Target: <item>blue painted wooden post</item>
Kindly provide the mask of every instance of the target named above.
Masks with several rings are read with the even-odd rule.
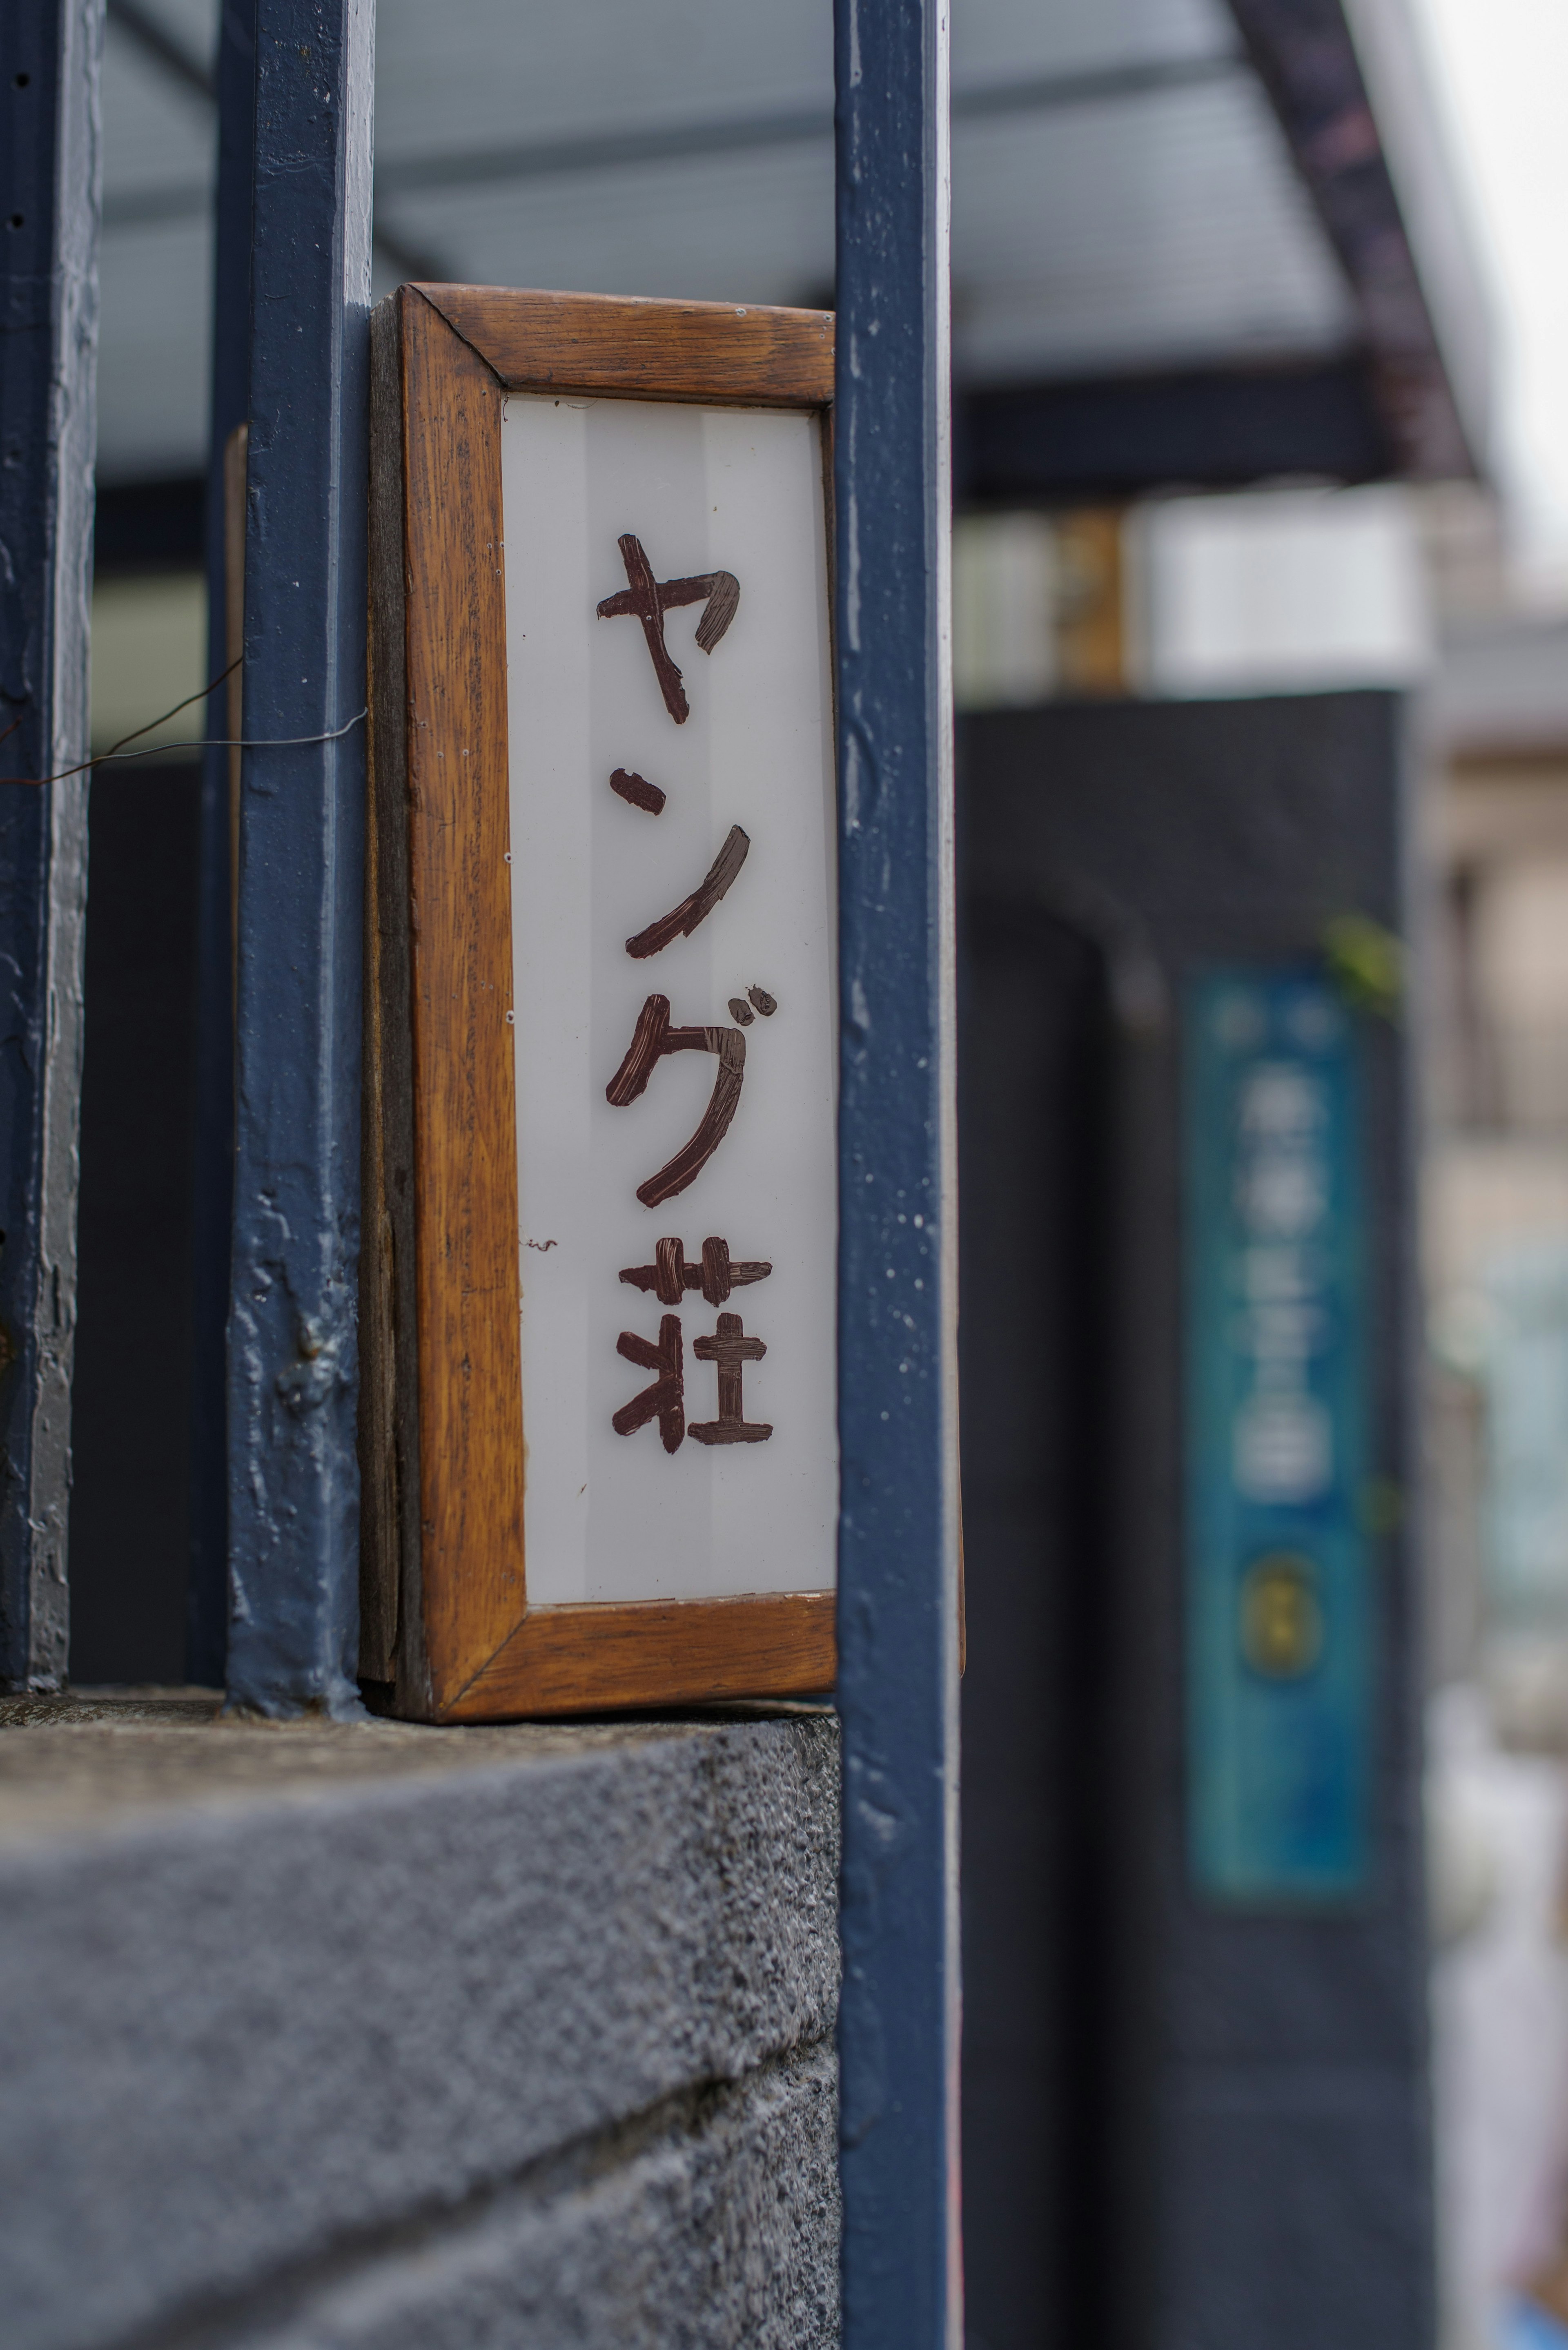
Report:
[[[836,462],[842,1007],[841,1106],[839,1700],[845,1758],[841,2022],[845,2350],[957,2350],[962,2325],[958,2236],[956,1804],[958,1574],[954,1281],[956,1193],[952,1104],[951,727],[948,648],[946,11],[941,0],[836,0],[838,193]]]
[[[257,0],[244,727],[247,740],[337,736],[244,754],[239,863],[234,1205],[229,1346],[230,1700],[269,1712],[354,1711],[358,1497],[355,1425],[364,788],[367,428],[373,21],[372,0]]]
[[[228,1510],[226,1339],[230,1283],[234,1116],[230,756],[229,690],[225,683],[210,697],[208,726],[213,740],[202,761],[198,888],[197,1059],[192,1305],[192,1503],[187,1671],[192,1681],[213,1685],[223,1682],[227,1647]],[[211,416],[205,529],[209,606],[208,676],[219,676],[228,665],[228,632],[223,456],[229,434],[249,416],[251,244],[255,102],[255,0],[223,0],[214,74],[218,131]]]
[[[100,174],[98,97],[102,0],[31,0],[0,16],[0,777],[51,775],[86,756]],[[87,778],[42,789],[0,785],[0,1686],[50,1690],[64,1682],[69,1638],[66,1564],[69,1478],[70,1388],[75,1318],[77,1157],[82,1035],[81,974],[87,855]]]

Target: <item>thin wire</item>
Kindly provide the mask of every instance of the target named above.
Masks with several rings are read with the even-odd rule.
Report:
[[[83,773],[112,761],[154,756],[182,749],[291,747],[311,746],[340,739],[368,718],[368,706],[338,728],[302,737],[282,738],[201,738],[147,745],[140,750],[110,750],[46,778],[0,777],[0,785],[20,785],[37,788]],[[150,727],[162,724],[174,712],[149,723]],[[189,698],[193,701],[204,698],[199,694]],[[150,731],[145,726],[137,733]]]
[[[134,756],[146,754],[125,752],[124,747],[195,702],[206,699],[241,666],[244,657],[243,652],[206,686],[119,740],[109,751],[51,777],[40,779],[8,777],[0,780],[19,783],[34,787],[66,779],[102,761],[122,755]],[[1,743],[21,725],[24,717],[19,716],[0,736]],[[193,747],[189,744],[161,744],[152,747],[158,750]]]
[[[204,702],[210,693],[216,693],[223,680],[233,676],[244,657],[244,653],[235,653],[235,658],[207,684],[183,698],[183,702],[174,702],[174,710],[165,710],[161,717],[148,720],[145,726],[131,726],[131,731],[100,752],[96,759],[82,759],[82,766],[69,766],[57,775],[0,775],[0,783],[64,783],[67,775],[79,775],[87,766],[97,766],[99,759],[118,759],[127,744],[144,733],[153,733],[153,726],[165,726],[193,702]],[[26,709],[0,735],[0,743],[16,733],[26,715]],[[154,750],[191,750],[191,743],[158,743]],[[130,759],[141,759],[141,752],[126,752]]]
[[[205,700],[242,665],[244,656],[243,652],[205,687],[183,700],[158,717],[119,738],[102,757],[117,756],[124,751],[124,747],[199,701]]]

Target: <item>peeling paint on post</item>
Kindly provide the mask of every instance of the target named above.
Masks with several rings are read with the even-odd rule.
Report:
[[[950,706],[948,596],[947,18],[943,0],[836,0],[838,359],[836,438],[841,914],[839,1700],[845,1762],[841,2017],[844,2339],[847,2350],[956,2350],[962,2332],[958,2240],[956,1783],[958,1632]]]
[[[258,0],[243,732],[269,744],[244,754],[239,858],[234,1211],[229,1336],[230,1700],[269,1713],[356,1711],[358,1511],[356,1424],[364,757],[367,458],[373,0]]]
[[[0,440],[0,778],[49,775],[86,757],[98,305],[97,249],[101,183],[99,107],[102,0],[36,0],[6,10],[0,33],[0,215],[5,216]],[[70,1386],[76,1310],[76,1226],[87,847],[87,778],[43,788],[0,786],[0,1687],[57,1689],[66,1678],[69,1622],[66,1565],[70,1465]]]

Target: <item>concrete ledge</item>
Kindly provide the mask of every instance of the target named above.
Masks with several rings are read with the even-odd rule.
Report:
[[[503,2240],[509,2293],[473,2286],[501,2333],[467,2319],[452,2341],[501,2341],[529,2313],[529,2342],[826,2341],[819,2331],[702,2330],[747,2276],[753,2220],[768,2308],[815,2307],[837,2256],[815,2145],[836,2002],[836,1731],[830,1718],[486,1731],[83,1724],[0,1737],[0,2300],[9,2350],[61,2350],[163,2337],[171,2325],[254,2329],[243,2303],[299,2271],[507,2190],[515,2205],[464,2223],[439,2256],[478,2278]],[[683,2095],[751,2076],[744,2096],[619,2164],[619,2178],[551,2198],[523,2182],[529,2167]],[[666,2246],[645,2275],[654,2332],[630,2332],[623,2285],[588,2257],[615,2205]],[[376,2338],[396,2340],[382,2272],[329,2295],[310,2319],[323,2342],[369,2340],[353,2312],[377,2300]],[[770,2174],[802,2218],[799,2242],[758,2201]],[[44,1768],[40,1740],[99,1745]],[[780,2133],[800,2138],[795,2169],[767,2151]],[[409,2341],[446,2341],[430,2305]],[[781,2055],[815,2051],[799,2076],[776,2070]],[[690,2299],[704,2260],[712,2287],[701,2309]],[[681,2318],[659,2332],[661,2295]]]
[[[726,2086],[673,2100],[653,2116],[557,2160],[441,2224],[408,2230],[403,2241],[370,2248],[266,2297],[265,2304],[181,2331],[181,2350],[579,2350],[586,2343],[628,2350],[829,2350],[838,2340],[837,2279],[836,2076],[832,2050],[822,2043]]]

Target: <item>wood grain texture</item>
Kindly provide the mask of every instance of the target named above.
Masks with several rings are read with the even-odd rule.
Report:
[[[704,1702],[731,1698],[797,1696],[827,1691],[836,1678],[835,1594],[761,1595],[723,1600],[558,1607],[532,1611],[478,1677],[439,1712],[443,1721],[478,1721]]]
[[[831,312],[425,284],[418,289],[509,388],[595,391],[605,395],[759,407],[822,407],[834,397],[834,316]]]
[[[477,1721],[818,1692],[835,1673],[833,1593],[526,1609],[510,890],[505,626],[500,431],[503,385],[483,350],[419,288],[404,287],[378,308],[372,328],[371,772],[368,893],[362,1450],[366,1506],[363,1673],[391,1689],[393,1711],[424,1719]],[[514,370],[531,320],[547,368],[562,348],[597,349],[597,376],[527,373],[508,379],[677,398],[758,401],[754,329],[745,331],[727,389],[704,375],[736,316],[721,306],[639,305],[456,288],[505,312]],[[613,382],[617,319],[587,326],[585,312],[677,313],[677,390],[656,390],[637,343]],[[831,390],[831,319],[826,354],[803,397],[801,368],[765,404],[813,404]],[[748,317],[816,322],[816,314],[771,312]]]
[[[422,1617],[431,1682],[436,1699],[466,1685],[524,1613],[523,1445],[510,899],[505,625],[499,383],[421,296],[400,293],[407,661],[410,931],[411,952]]]
[[[408,855],[406,647],[400,359],[398,305],[388,300],[374,311],[371,323],[371,477],[370,494],[361,1246],[359,1303],[360,1677],[383,1685],[402,1678],[419,1688],[426,1681],[420,1609],[418,1422]]]

